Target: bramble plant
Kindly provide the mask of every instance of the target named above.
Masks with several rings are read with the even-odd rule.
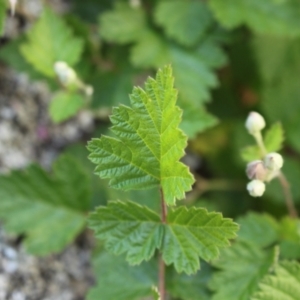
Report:
[[[0,175],[0,218],[6,233],[21,237],[23,248],[30,254],[42,256],[61,252],[79,236],[91,238],[95,246],[91,260],[96,282],[86,294],[88,300],[300,300],[300,223],[297,211],[300,199],[299,85],[300,57],[300,2],[295,0],[207,0],[85,0],[61,1],[67,6],[59,7],[59,1],[38,2],[42,12],[31,12],[26,1],[0,0],[0,31],[3,35],[0,52],[1,73],[17,84],[26,82],[41,82],[49,101],[48,118],[41,119],[27,130],[40,149],[31,152],[40,154],[40,150],[51,145],[60,154],[47,170],[34,163],[21,170],[11,170]],[[9,138],[9,129],[20,126],[21,136],[28,134],[22,126],[22,116],[10,112],[21,103],[27,103],[26,95],[14,95],[10,88],[7,97],[5,80],[0,105],[0,168]],[[84,128],[78,136],[78,144],[52,142],[51,133],[70,128],[73,134],[78,123],[94,124]],[[39,135],[39,125],[50,135],[44,141]],[[5,63],[18,72],[7,72]],[[44,109],[37,106],[36,115]]]

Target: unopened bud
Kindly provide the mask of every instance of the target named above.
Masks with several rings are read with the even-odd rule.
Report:
[[[277,153],[273,152],[266,155],[264,159],[264,163],[266,168],[272,171],[277,171],[281,169],[283,165],[283,159],[281,155]]]
[[[70,67],[69,67],[67,63],[60,61],[59,61],[54,64],[54,69],[56,74],[60,81],[63,85],[67,86],[71,84],[75,84],[77,80],[77,76],[75,71]]]
[[[257,132],[261,131],[265,126],[266,124],[264,119],[259,113],[255,112],[250,112],[246,120],[246,121],[245,125],[249,133],[253,135],[254,134]]]
[[[263,181],[265,181],[267,177],[268,173],[268,171],[261,160],[255,160],[257,161],[253,161],[248,164],[246,170],[247,177],[250,179],[257,179]]]
[[[262,196],[265,191],[265,184],[261,181],[256,179],[254,180],[253,180],[247,184],[247,189],[250,195],[254,197],[258,197]]]

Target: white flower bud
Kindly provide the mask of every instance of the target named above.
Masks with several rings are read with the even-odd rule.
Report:
[[[266,124],[264,119],[259,113],[255,112],[250,112],[246,120],[245,126],[250,134],[255,134],[255,133],[260,131],[264,128]]]
[[[54,69],[57,76],[62,84],[65,85],[75,84],[77,80],[77,76],[75,71],[70,67],[69,67],[67,63],[60,61],[59,61],[54,64]]]
[[[253,161],[248,164],[246,169],[246,173],[249,179],[257,179],[263,181],[265,181],[268,175],[268,171],[261,160],[255,160],[257,161]]]
[[[277,171],[281,169],[283,165],[283,159],[281,155],[277,153],[273,152],[266,155],[264,159],[264,164],[266,168],[272,171]]]
[[[11,8],[11,15],[14,16],[15,12],[15,10],[17,3],[18,0],[9,0]]]
[[[247,189],[250,195],[254,197],[258,197],[262,196],[265,191],[265,185],[262,181],[258,180],[254,179],[256,180],[253,180],[247,184]]]

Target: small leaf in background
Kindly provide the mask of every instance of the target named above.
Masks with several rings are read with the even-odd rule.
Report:
[[[64,121],[69,118],[73,116],[85,105],[85,101],[82,95],[74,93],[68,92],[58,92],[52,99],[50,104],[49,111],[51,118],[53,122],[58,123]]]
[[[205,209],[197,208],[186,209],[185,207],[180,207],[169,212],[167,219],[167,224],[162,224],[158,215],[146,207],[141,206],[131,201],[124,202],[110,202],[107,207],[100,207],[93,213],[89,216],[89,225],[95,232],[97,237],[104,242],[107,250],[118,255],[126,252],[126,260],[132,264],[138,264],[145,260],[149,260],[153,256],[156,249],[160,249],[167,265],[174,264],[175,268],[178,272],[184,272],[188,274],[196,273],[200,266],[199,260],[199,256],[206,260],[216,259],[219,253],[219,248],[229,246],[229,239],[235,238],[238,225],[233,223],[231,219],[223,218],[220,213],[208,213]]]
[[[114,10],[109,11],[102,14],[99,20],[99,31],[101,36],[106,40],[110,42],[116,42],[121,44],[133,42],[143,35],[143,32],[146,27],[146,18],[145,14],[143,10],[139,8],[133,8],[127,4],[123,3],[117,3]]]
[[[279,225],[275,219],[271,216],[267,214],[260,214],[251,212],[244,216],[239,218],[236,222],[240,225],[240,229],[238,235],[238,240],[244,242],[255,245],[259,247],[266,247],[276,242],[279,238]]]
[[[155,261],[145,262],[138,266],[130,267],[122,256],[117,257],[105,252],[96,255],[93,261],[94,268],[97,279],[97,285],[88,292],[87,300],[139,300],[145,297],[149,297],[153,295],[152,287],[157,283],[157,264]]]
[[[145,90],[135,87],[130,98],[132,107],[120,106],[114,109],[111,118],[113,125],[112,130],[117,138],[103,136],[99,139],[93,139],[88,143],[88,148],[91,153],[89,157],[97,166],[95,171],[101,178],[109,178],[111,187],[125,190],[150,188],[161,185],[165,199],[168,204],[174,204],[176,199],[183,199],[186,191],[190,190],[194,179],[185,165],[179,161],[183,154],[188,139],[178,127],[181,120],[181,111],[176,105],[177,92],[173,87],[173,80],[171,67],[166,67],[157,73],[156,80],[148,78],[145,85]]]
[[[242,159],[246,162],[250,162],[256,160],[258,160],[262,158],[262,154],[260,148],[258,146],[254,145],[255,146],[250,146],[244,147],[241,151],[241,155]]]
[[[208,213],[206,209],[178,207],[176,209],[169,211],[167,218],[167,224],[165,227],[166,232],[164,236],[162,250],[163,258],[167,265],[168,265],[173,263],[177,272],[184,272],[188,274],[196,273],[196,272],[200,267],[199,256],[207,261],[217,258],[219,254],[219,248],[230,246],[229,239],[235,238],[238,229],[238,225],[227,218],[223,218],[220,213]]]
[[[259,33],[281,36],[287,36],[294,37],[300,35],[300,6],[299,2],[292,0],[281,1],[267,0],[262,1],[260,0],[231,0],[227,1],[219,0],[210,0],[209,4],[215,16],[220,22],[224,26],[231,29],[246,24],[253,31]]]
[[[293,219],[289,217],[285,217],[281,220],[280,225],[280,231],[279,231],[281,239],[280,246],[280,256],[285,259],[299,259],[300,257],[300,223],[299,219]]]
[[[211,300],[211,293],[207,286],[208,282],[211,278],[213,270],[211,266],[207,263],[201,261],[201,269],[194,275],[188,275],[183,273],[179,274],[172,268],[168,268],[167,271],[166,284],[168,293],[173,297],[177,299],[178,298],[182,300]]]
[[[163,235],[163,226],[160,222],[160,218],[157,214],[145,207],[139,205],[133,202],[109,202],[107,207],[100,207],[93,213],[89,216],[89,224],[90,228],[94,229],[97,237],[103,241],[105,241],[105,246],[108,251],[114,254],[119,255],[126,252],[126,260],[132,265],[141,263],[142,261],[151,259],[156,249],[160,248]]]
[[[213,23],[212,15],[207,6],[206,3],[193,0],[186,1],[176,0],[169,1],[165,0],[159,2],[155,10],[155,19],[157,24],[163,27],[167,35],[185,46],[191,46],[195,44],[205,33]]]
[[[54,14],[50,9],[45,8],[40,19],[36,23],[32,29],[27,33],[27,42],[21,45],[21,52],[29,63],[33,65],[36,70],[49,77],[55,77],[54,68],[54,63],[58,61],[64,61],[70,66],[74,65],[79,61],[81,53],[83,49],[83,41],[73,35],[70,29],[58,15]]]
[[[266,132],[264,139],[265,146],[268,152],[276,152],[280,150],[281,150],[283,144],[284,138],[284,134],[283,129],[281,123],[278,122],[278,123],[273,124],[271,128]]]
[[[259,292],[255,293],[251,300],[298,300],[300,293],[300,264],[296,261],[281,261],[275,268],[275,274],[268,275],[260,282],[259,287]]]
[[[222,269],[213,275],[212,281],[210,282],[210,286],[215,293],[212,298],[212,300],[249,300],[253,293],[257,291],[259,283],[264,276],[269,272],[276,262],[278,254],[278,249],[276,248],[264,251],[250,244],[236,242],[232,247],[223,250],[218,260],[214,264],[217,268]]]
[[[10,232],[19,234],[26,233],[24,245],[30,253],[38,255],[47,255],[47,254],[60,251],[78,235],[83,229],[85,225],[85,213],[89,210],[90,202],[90,188],[89,177],[77,162],[76,160],[68,156],[61,156],[55,163],[53,167],[53,174],[48,174],[39,167],[35,166],[29,167],[23,171],[14,171],[9,175],[0,177],[0,215],[4,222],[5,228]]]
[[[3,36],[4,32],[5,23],[7,14],[7,1],[5,0],[0,0],[0,36]]]

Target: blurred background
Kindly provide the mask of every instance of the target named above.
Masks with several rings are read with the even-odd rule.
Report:
[[[89,178],[91,193],[89,209],[113,199],[143,199],[142,203],[157,209],[158,203],[152,200],[156,192],[123,193],[109,190],[106,183],[93,175],[93,167],[87,159],[88,152],[85,148],[87,141],[104,133],[109,134],[109,117],[112,107],[121,103],[127,105],[132,86],[141,85],[148,76],[154,76],[157,69],[167,64],[172,64],[177,89],[179,93],[178,104],[183,110],[182,129],[188,135],[189,141],[183,161],[189,165],[197,180],[193,190],[181,204],[195,205],[222,212],[226,216],[235,218],[250,210],[269,212],[275,216],[286,215],[286,210],[279,184],[275,181],[269,184],[263,198],[251,198],[246,191],[245,160],[241,154],[242,149],[254,143],[244,127],[245,119],[250,111],[259,111],[265,118],[269,126],[280,121],[285,134],[283,153],[285,160],[283,170],[290,183],[296,206],[300,200],[300,56],[300,3],[295,0],[268,0],[264,1],[222,0],[132,0],[128,1],[102,0],[69,1],[57,0],[18,0],[15,9],[15,15],[11,15],[8,1],[0,5],[4,25],[0,45],[0,169],[1,177],[8,176],[12,170],[23,169],[34,163],[49,171],[57,157],[63,153],[75,158]],[[95,279],[90,260],[92,249],[95,243],[90,232],[84,231],[74,237],[74,241],[65,249],[41,258],[29,254],[22,246],[26,235],[19,229],[8,233],[5,227],[4,213],[0,215],[0,272],[0,299],[22,300],[27,299],[83,299]],[[63,70],[54,68],[56,62],[65,62]],[[6,196],[0,192],[0,202]]]

